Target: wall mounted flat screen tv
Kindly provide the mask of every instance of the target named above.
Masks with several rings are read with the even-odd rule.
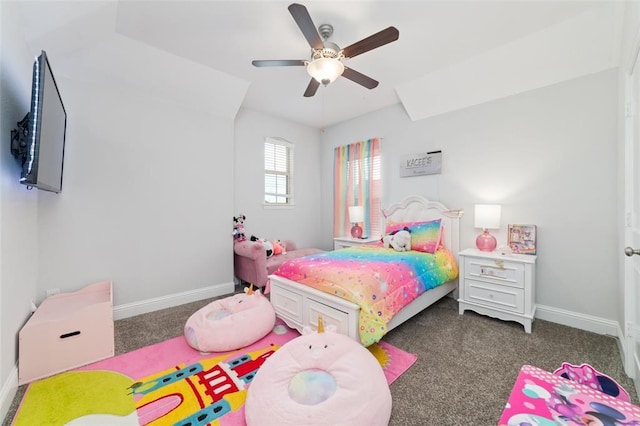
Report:
[[[22,171],[20,182],[30,188],[34,187],[43,190],[59,193],[62,189],[64,154],[66,130],[66,111],[45,50],[35,60],[33,67],[32,82],[31,105],[30,111],[18,125],[22,129],[12,131],[12,152],[22,163]]]

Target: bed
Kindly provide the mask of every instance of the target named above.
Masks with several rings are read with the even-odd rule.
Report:
[[[291,327],[300,331],[307,325],[317,328],[317,318],[322,315],[325,324],[335,326],[338,332],[345,334],[367,346],[380,338],[380,333],[373,337],[364,335],[360,320],[366,314],[357,300],[351,301],[306,285],[296,281],[310,281],[302,279],[296,280],[282,276],[287,268],[292,269],[296,266],[286,262],[274,274],[270,275],[270,298],[277,316]],[[411,196],[382,210],[387,223],[422,222],[440,220],[442,226],[441,243],[455,264],[459,247],[459,220],[463,213],[459,210],[451,210],[438,202],[431,201],[419,196]],[[410,303],[393,313],[392,317],[385,322],[382,335],[406,321],[438,300],[457,290],[457,263],[455,277],[414,297]],[[370,246],[350,247],[327,253],[294,260],[291,262],[310,261],[313,267],[328,263],[331,257],[350,256],[348,251],[357,252],[379,250],[393,251],[393,249],[378,248]],[[306,272],[298,275],[289,273],[288,276],[306,276]],[[413,251],[398,254],[413,255]]]

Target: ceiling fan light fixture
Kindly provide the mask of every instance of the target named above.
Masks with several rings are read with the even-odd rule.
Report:
[[[309,75],[312,77],[303,96],[308,98],[314,96],[321,83],[326,86],[341,76],[368,89],[372,89],[378,86],[378,81],[343,65],[342,61],[362,54],[397,40],[400,36],[397,28],[391,26],[359,41],[354,43],[343,49],[327,39],[333,34],[333,27],[329,24],[323,24],[316,28],[306,7],[297,3],[291,3],[288,9],[298,27],[311,48],[310,60],[255,60],[251,63],[257,67],[284,66],[305,66]]]
[[[318,82],[326,86],[336,80],[344,71],[344,66],[340,60],[335,58],[317,58],[308,63],[307,68],[308,74]]]

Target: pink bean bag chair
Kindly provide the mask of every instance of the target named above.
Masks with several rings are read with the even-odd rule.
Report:
[[[220,352],[234,350],[250,345],[265,336],[273,329],[276,317],[274,309],[269,300],[258,291],[254,291],[251,285],[243,294],[238,294],[225,298],[216,300],[197,311],[187,320],[184,330],[185,337],[189,345],[200,352]]]
[[[305,328],[303,335],[288,342],[267,359],[256,375],[248,390],[245,406],[245,418],[248,426],[269,424],[278,425],[312,426],[317,425],[387,425],[390,419],[392,403],[390,391],[381,366],[366,348],[348,337],[330,330],[324,332],[320,321],[318,333]]]

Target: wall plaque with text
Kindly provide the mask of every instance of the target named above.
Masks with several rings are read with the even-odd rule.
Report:
[[[426,175],[437,174],[441,174],[442,162],[442,151],[433,151],[425,153],[415,154],[402,158],[400,168],[400,177],[406,177]]]

